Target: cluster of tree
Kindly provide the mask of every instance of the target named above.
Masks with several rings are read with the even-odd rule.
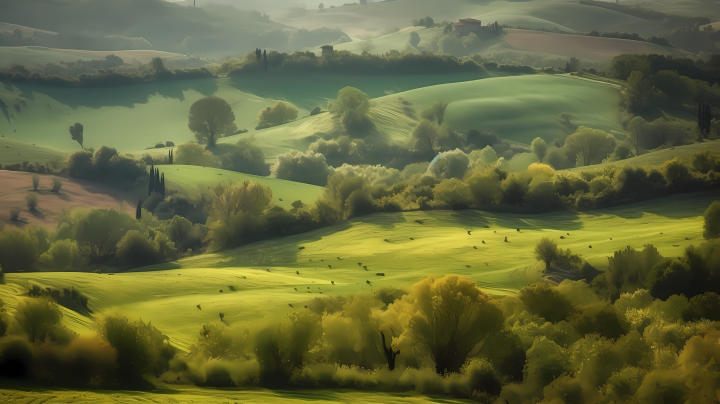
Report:
[[[419,19],[414,19],[411,21],[411,25],[414,26],[422,26],[428,28],[432,28],[435,26],[435,22],[433,18],[432,18],[428,16],[427,17]]]
[[[27,37],[23,35],[22,29],[16,29],[11,32],[9,31],[0,31],[0,46],[47,46],[47,44],[40,38],[36,36]]]
[[[101,268],[113,272],[119,268],[131,268],[159,263],[202,251],[207,230],[204,225],[190,222],[187,218],[177,215],[161,221],[149,211],[143,209],[140,220],[112,209],[79,209],[72,211],[64,211],[60,214],[57,229],[52,232],[40,227],[31,226],[20,229],[10,229],[0,232],[0,265],[5,272],[12,272],[41,270],[48,271],[89,271]],[[172,199],[163,205],[165,211],[183,207],[181,198]],[[154,192],[148,200],[155,198],[155,210],[161,210],[159,204],[165,198]],[[192,208],[177,212],[192,218]]]
[[[104,146],[100,146],[94,153],[85,149],[76,151],[70,154],[67,159],[66,166],[66,172],[71,177],[107,183],[122,188],[130,188],[138,184],[138,181],[144,180],[147,176],[147,168],[144,161],[135,159],[118,153],[116,149]]]
[[[220,168],[227,170],[262,176],[266,176],[270,174],[270,167],[265,161],[265,155],[263,151],[257,144],[254,137],[250,136],[239,140],[234,143],[219,143],[213,148],[206,148],[196,143],[192,142],[184,143],[177,146],[174,153],[174,162],[178,164]],[[157,164],[168,164],[167,159],[156,163]]]
[[[141,320],[132,320],[118,314],[110,314],[96,318],[98,326],[97,335],[81,336],[68,329],[63,323],[63,315],[58,303],[65,305],[83,295],[73,288],[62,291],[33,285],[28,298],[22,298],[11,314],[3,310],[0,320],[0,375],[6,378],[31,381],[45,385],[62,386],[80,388],[86,387],[117,389],[144,389],[153,386],[142,377],[148,375],[160,376],[169,369],[169,362],[177,352],[164,335],[149,323],[145,323]]]
[[[663,46],[671,46],[670,42],[666,38],[662,37],[653,36],[647,39],[642,38],[638,33],[619,32],[615,31],[609,32],[605,32],[601,33],[595,30],[594,30],[587,34],[588,36],[601,37],[622,39],[640,41],[644,41],[652,43]]]
[[[712,54],[716,54],[720,40],[720,32],[713,29],[712,25],[701,27],[699,23],[692,26],[686,26],[673,29],[663,33],[662,36],[677,46],[685,50],[696,53],[703,52],[708,52]]]
[[[96,73],[110,69],[116,69],[122,66],[125,67],[119,71],[127,74],[131,70],[136,71],[142,69],[142,65],[125,66],[123,59],[111,53],[103,59],[91,60],[78,60],[74,62],[68,62],[62,61],[57,64],[50,62],[44,65],[35,66],[31,67],[31,71],[37,71],[42,74],[47,76],[76,77],[82,74],[91,74]]]
[[[712,21],[706,17],[694,17],[671,14],[645,8],[640,5],[629,6],[615,2],[610,2],[595,0],[580,0],[580,4],[604,8],[620,12],[642,19],[659,21],[668,29],[679,27],[683,27],[708,24]]]
[[[336,50],[331,54],[318,56],[313,52],[295,52],[290,54],[273,51],[267,53],[267,59],[269,68],[280,71],[292,73],[333,73],[366,75],[371,74],[401,74],[478,72],[483,71],[483,67],[471,60],[462,60],[450,55],[436,55],[428,52],[418,53],[401,53],[397,51],[391,51],[384,55],[372,55],[368,54],[360,55],[345,50]],[[210,67],[214,73],[230,75],[264,71],[264,64],[257,59],[254,53],[250,52],[241,58],[233,58],[222,62],[218,67]]]
[[[159,330],[143,322],[116,315],[102,316],[96,337],[77,337],[62,326],[62,315],[56,304],[47,296],[24,299],[15,312],[2,314],[0,371],[20,363],[25,372],[16,376],[47,384],[114,388],[142,383],[142,376],[153,376],[167,382],[216,387],[241,386],[376,389],[389,389],[468,398],[483,402],[524,403],[537,398],[566,403],[569,397],[579,402],[660,402],[699,401],[713,394],[720,375],[713,363],[720,359],[717,341],[720,337],[719,296],[712,291],[689,297],[678,293],[662,300],[643,288],[608,299],[583,281],[565,281],[556,286],[543,283],[523,287],[517,295],[496,299],[481,291],[471,279],[457,276],[424,279],[407,289],[382,288],[375,293],[311,299],[282,319],[263,326],[226,325],[223,313],[220,322],[203,325],[189,354],[177,354]]]
[[[720,75],[720,55],[712,55],[707,58],[699,58],[695,59],[653,54],[647,55],[624,54],[613,58],[609,67],[608,72],[622,80],[626,80],[633,71],[639,71],[648,76],[654,75],[661,71],[677,71],[679,75],[688,77],[691,79],[704,81],[713,84],[718,82]]]
[[[206,67],[179,69],[171,71],[166,68],[161,58],[157,57],[145,65],[128,65],[120,64],[116,66],[128,66],[128,69],[120,69],[116,67],[100,68],[89,73],[81,73],[77,76],[75,71],[66,69],[62,66],[50,63],[46,65],[29,69],[24,66],[15,64],[6,69],[0,71],[0,80],[5,80],[26,83],[38,84],[50,86],[93,88],[125,86],[144,83],[150,81],[184,80],[211,77],[215,77]],[[104,61],[96,61],[100,64],[113,64],[118,63],[117,59],[106,59],[115,55],[108,55]]]

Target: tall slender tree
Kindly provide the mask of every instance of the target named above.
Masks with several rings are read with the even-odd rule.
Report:
[[[164,172],[161,176],[160,184],[162,185],[160,187],[161,195],[165,196],[166,195],[165,182]]]
[[[153,165],[151,165],[150,175],[149,177],[148,196],[150,196],[154,190],[155,186],[155,170]]]
[[[701,133],[705,138],[707,138],[711,129],[712,113],[710,105],[707,103],[700,103],[698,107],[698,126]]]
[[[265,50],[263,51],[264,65],[264,66],[266,73],[268,69],[267,52],[266,50]]]
[[[168,160],[170,165],[174,164],[173,163],[173,150],[171,149],[170,148],[169,153]]]
[[[142,211],[141,213],[142,207],[142,203],[141,199],[139,199],[136,210],[136,219],[139,220],[142,218]]]

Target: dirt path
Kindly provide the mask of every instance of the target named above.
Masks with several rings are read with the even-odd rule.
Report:
[[[0,170],[0,226],[13,227],[21,227],[32,224],[42,226],[48,229],[55,229],[57,225],[57,215],[64,208],[72,209],[79,208],[112,208],[116,210],[121,210],[129,214],[134,214],[137,201],[133,196],[110,187],[92,182],[61,177],[49,174],[35,174],[41,177],[37,191],[33,190],[32,179],[33,173],[19,172]],[[38,199],[38,206],[35,211],[30,211],[26,204],[26,195],[30,193],[35,193]],[[62,187],[58,193],[52,192],[53,178],[60,178],[62,182]],[[19,221],[10,220],[10,211],[13,207],[21,209]]]

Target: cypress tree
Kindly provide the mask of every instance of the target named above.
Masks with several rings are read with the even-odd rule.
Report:
[[[152,193],[155,187],[154,186],[155,178],[154,174],[155,170],[154,171],[154,166],[151,166],[150,174],[149,179],[148,195],[149,197]]]
[[[706,103],[700,103],[698,107],[698,126],[701,133],[706,138],[708,137],[711,127],[712,116],[710,104]]]
[[[263,51],[264,62],[264,66],[266,73],[268,69],[267,54],[266,50]]]
[[[172,165],[173,163],[173,151],[171,148],[169,151],[169,164]]]
[[[141,209],[142,211],[141,204],[142,206],[140,198],[137,205],[136,214],[136,219],[139,220],[140,220],[142,216]]]
[[[159,190],[160,183],[160,177],[159,168],[157,168],[155,172],[155,188],[158,192],[160,189]]]
[[[165,181],[164,172],[161,177],[161,183],[160,181],[161,187],[160,185],[161,191],[161,193],[164,197],[166,192],[165,187]]]

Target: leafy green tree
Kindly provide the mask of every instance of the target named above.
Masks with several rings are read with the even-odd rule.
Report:
[[[630,137],[630,141],[634,144],[636,152],[639,156],[641,148],[640,148],[641,138],[643,137],[644,127],[647,122],[643,117],[637,116],[630,120],[627,125]]]
[[[70,126],[69,131],[73,140],[77,141],[81,146],[83,148],[84,148],[83,143],[84,142],[83,135],[84,129],[83,125],[79,123],[76,123],[72,126]]]
[[[192,104],[189,113],[189,120],[188,127],[194,133],[199,143],[207,143],[209,147],[214,147],[218,138],[224,135],[229,135],[234,134],[237,129],[236,125],[234,124],[235,116],[230,105],[223,99],[214,96],[210,96],[201,99]]]
[[[363,92],[353,87],[344,87],[338,92],[338,96],[336,100],[330,103],[329,108],[330,111],[341,116],[342,125],[349,134],[365,134],[372,124],[368,115],[370,104],[369,97]]]
[[[712,203],[704,213],[704,231],[703,236],[708,239],[720,238],[720,200],[717,200]]]
[[[532,141],[531,145],[531,149],[533,153],[537,156],[540,162],[542,162],[544,158],[547,154],[548,148],[547,144],[543,138],[537,137]]]
[[[603,131],[580,126],[575,132],[567,137],[564,145],[573,152],[582,156],[584,165],[596,164],[601,162],[609,154],[614,150],[615,144],[615,138]]]
[[[642,55],[628,54],[624,54],[616,57],[611,61],[609,71],[617,78],[621,80],[626,80],[634,70],[646,74],[650,71],[651,65],[649,61]]]
[[[430,17],[429,16],[425,18],[425,27],[428,28],[432,28],[434,25],[434,20]]]
[[[151,65],[155,73],[166,71],[162,58],[158,57],[153,57],[151,61]]]
[[[258,127],[262,128],[279,125],[297,118],[298,114],[298,110],[291,104],[281,101],[279,101],[273,105],[261,110],[257,117],[259,123]]]
[[[446,109],[449,103],[445,103],[440,100],[434,102],[432,106],[425,110],[421,114],[422,118],[431,121],[436,121],[438,125],[442,125]]]
[[[558,258],[560,254],[557,244],[552,240],[547,237],[543,237],[537,243],[534,250],[534,254],[537,260],[545,262],[546,268],[550,268],[552,265]]]

